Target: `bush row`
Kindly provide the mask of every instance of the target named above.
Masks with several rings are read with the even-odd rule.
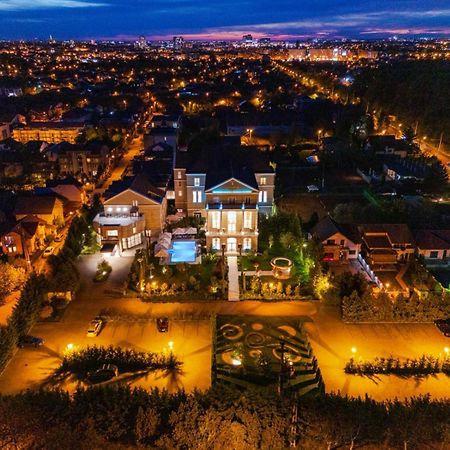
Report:
[[[45,277],[41,275],[32,274],[25,284],[20,297],[17,303],[14,307],[6,326],[0,328],[0,371],[5,367],[12,355],[20,338],[26,335],[30,329],[37,321],[40,309],[46,299],[47,285],[47,281]]]
[[[132,349],[124,349],[112,346],[106,347],[89,346],[78,351],[71,352],[65,355],[61,364],[57,371],[59,375],[70,374],[74,374],[82,378],[86,377],[89,372],[97,370],[104,364],[112,364],[118,367],[119,372],[155,371],[158,370],[179,370],[183,364],[171,353],[167,354],[162,354],[143,352],[139,352]]]
[[[395,374],[405,376],[412,376],[421,375],[443,373],[450,376],[450,357],[441,358],[423,354],[420,358],[400,360],[391,356],[387,358],[376,358],[372,361],[362,361],[358,362],[351,358],[347,363],[344,370],[348,374],[368,375],[379,374]]]
[[[360,296],[355,290],[350,296],[343,297],[342,304],[342,314],[343,320],[348,322],[369,321],[374,321],[425,322],[450,317],[450,296],[446,293],[430,293],[420,296],[415,293],[409,298],[399,295],[394,299],[384,291],[377,294],[367,292]]]

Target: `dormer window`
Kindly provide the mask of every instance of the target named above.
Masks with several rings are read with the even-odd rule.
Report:
[[[200,187],[200,179],[199,177],[195,177],[194,180],[194,186],[198,187],[199,185]]]
[[[260,185],[265,185],[267,184],[267,180],[266,177],[261,177],[260,180]]]

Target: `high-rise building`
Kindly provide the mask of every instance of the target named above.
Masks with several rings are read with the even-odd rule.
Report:
[[[147,46],[147,42],[145,36],[140,36],[137,42],[136,41],[136,46],[141,49],[145,49]]]
[[[180,49],[184,47],[184,38],[180,36],[174,36],[173,39],[173,45],[174,49]]]

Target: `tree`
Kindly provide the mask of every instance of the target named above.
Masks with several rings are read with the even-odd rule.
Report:
[[[161,421],[158,413],[152,408],[145,408],[139,407],[136,419],[135,432],[136,442],[140,444],[148,445],[154,440],[159,426]]]
[[[15,290],[21,288],[24,284],[26,280],[26,273],[24,269],[16,267],[8,263],[0,263],[0,305],[5,297]]]
[[[426,188],[434,192],[439,192],[445,190],[448,182],[448,173],[446,168],[438,161],[434,161],[436,162],[432,163],[427,172],[424,183]]]
[[[321,271],[315,275],[313,281],[313,287],[314,293],[318,299],[323,300],[326,293],[333,287],[331,283],[331,278],[329,272]]]

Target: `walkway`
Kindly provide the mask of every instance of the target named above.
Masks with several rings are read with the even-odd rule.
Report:
[[[239,274],[237,260],[237,256],[227,256],[228,274],[228,301],[239,301]]]

